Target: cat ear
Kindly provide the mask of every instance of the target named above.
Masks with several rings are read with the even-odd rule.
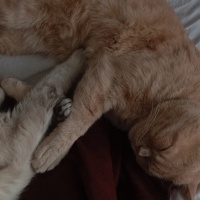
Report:
[[[195,199],[195,195],[197,191],[197,188],[198,184],[195,184],[193,183],[191,184],[179,186],[172,186],[170,189],[170,200],[184,199],[185,200],[193,200]]]
[[[194,200],[195,198],[196,193],[197,191],[198,183],[191,183],[186,186],[186,190],[184,199],[189,200]]]
[[[198,183],[193,183],[188,185],[188,189],[190,194],[191,199],[194,200],[195,196],[197,191]]]
[[[138,153],[139,156],[144,157],[150,157],[151,155],[151,150],[148,148],[144,147],[140,147]]]

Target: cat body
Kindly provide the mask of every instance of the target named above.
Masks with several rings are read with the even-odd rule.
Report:
[[[51,121],[54,107],[59,104],[61,108],[61,112],[58,117],[65,117],[69,115],[71,105],[71,101],[68,99],[64,99],[64,91],[70,84],[69,80],[65,81],[68,71],[71,70],[74,78],[79,75],[82,57],[80,52],[76,52],[68,61],[59,66],[42,81],[37,84],[33,89],[19,81],[14,79],[6,78],[1,81],[1,85],[5,92],[20,102],[16,106],[13,111],[9,111],[6,113],[0,113],[0,147],[1,151],[0,158],[0,199],[5,200],[16,200],[24,188],[35,174],[31,166],[32,155],[34,151],[46,132]],[[0,87],[0,91],[2,102],[5,95],[2,89]],[[56,79],[59,71],[59,80]],[[70,68],[73,66],[72,70]]]
[[[65,0],[52,1],[42,0],[19,1],[15,0],[0,0],[1,5],[0,12],[0,24],[2,28],[0,34],[0,52],[9,55],[35,53],[40,53],[54,57],[60,62],[65,61],[75,48],[84,47],[88,63],[88,67],[77,87],[74,94],[71,115],[45,139],[35,152],[35,159],[32,164],[36,172],[42,172],[53,168],[66,154],[74,142],[87,131],[94,122],[105,113],[112,121],[123,129],[129,131],[129,136],[139,164],[150,174],[171,181],[175,184],[187,186],[190,192],[189,196],[193,197],[200,179],[199,151],[200,137],[200,104],[199,100],[200,88],[200,66],[199,53],[187,36],[175,15],[164,0],[77,0],[73,1]]]

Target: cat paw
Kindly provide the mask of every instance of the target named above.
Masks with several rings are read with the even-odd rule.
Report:
[[[59,127],[57,127],[49,136],[45,138],[43,142],[39,145],[34,153],[34,154],[32,162],[32,166],[35,172],[40,173],[54,169],[60,162],[62,159],[68,152],[73,143],[73,137],[71,138],[67,138],[62,135],[62,133],[66,130]],[[70,114],[71,110],[72,103],[71,99],[65,98],[64,98],[57,104],[54,111],[57,118],[57,120],[63,120]]]
[[[56,116],[58,121],[62,121],[67,117],[68,117],[71,111],[72,104],[72,100],[68,98],[65,98],[63,99],[56,105],[54,109],[54,113]]]
[[[66,144],[63,143],[62,138],[59,137],[55,134],[60,134],[58,133],[54,132],[44,140],[38,147],[34,153],[33,159],[32,162],[32,167],[36,173],[42,173],[46,171],[49,171],[55,168],[60,162],[63,158],[68,152],[68,151],[66,148]]]
[[[5,78],[1,79],[1,86],[5,92],[6,94],[7,95],[13,98],[17,101],[18,101],[18,102],[22,100],[27,92],[31,89],[31,86],[30,86],[26,84],[21,81],[14,78]]]

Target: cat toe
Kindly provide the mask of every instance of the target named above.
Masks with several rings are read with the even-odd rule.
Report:
[[[55,108],[55,112],[57,116],[57,118],[59,121],[63,121],[66,117],[68,117],[71,111],[72,101],[72,100],[68,98],[65,98],[63,99],[57,104]]]

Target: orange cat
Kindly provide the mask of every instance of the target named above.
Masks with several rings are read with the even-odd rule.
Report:
[[[74,102],[70,117],[57,127],[51,135],[44,140],[35,153],[35,159],[32,165],[38,173],[54,168],[66,154],[74,142],[87,131],[87,130],[102,114],[107,113],[110,119],[121,127],[129,132],[129,136],[139,164],[150,174],[171,181],[175,184],[184,186],[189,188],[188,199],[193,199],[197,185],[200,181],[200,58],[199,53],[188,38],[175,15],[164,0],[62,0],[0,0],[0,53],[13,55],[17,54],[40,53],[54,57],[60,62],[65,61],[76,48],[85,47],[88,63],[88,68],[78,85],[73,98]]]

